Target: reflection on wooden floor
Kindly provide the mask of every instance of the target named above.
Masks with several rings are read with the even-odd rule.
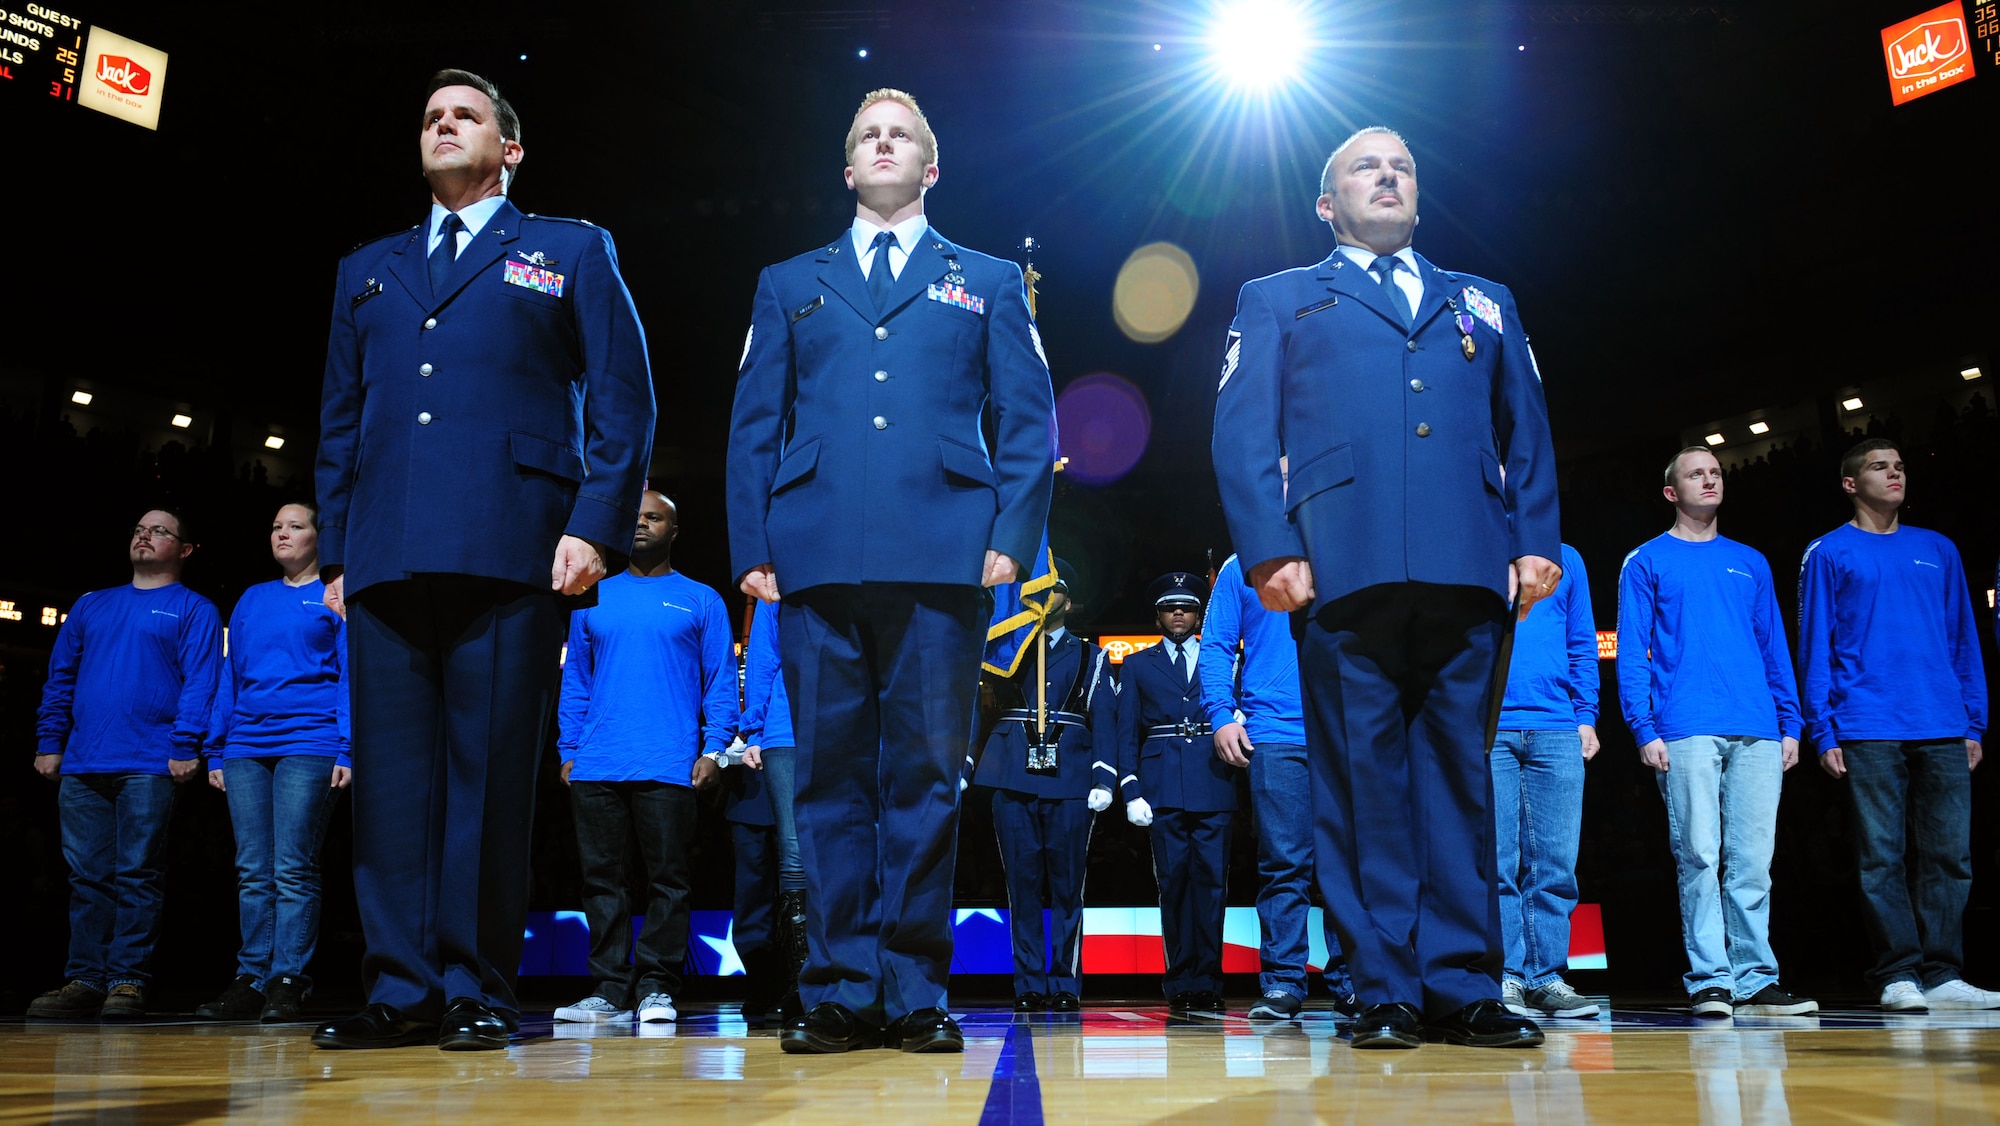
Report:
[[[827,1057],[782,1055],[769,1031],[750,1029],[728,1007],[692,1006],[679,1025],[557,1025],[535,1020],[506,1052],[446,1053],[426,1047],[364,1052],[318,1052],[305,1041],[309,1027],[167,1022],[130,1026],[0,1023],[0,1122],[283,1122],[317,1120],[585,1123],[633,1121],[945,1123],[1394,1122],[1988,1123],[2000,1121],[2000,1012],[1894,1015],[1854,1009],[1801,1018],[1751,1018],[1702,1023],[1674,1013],[1619,1008],[1590,1020],[1549,1021],[1545,1049],[1496,1051],[1434,1045],[1402,1052],[1353,1052],[1334,1013],[1309,1012],[1300,1024],[1253,1024],[1238,1016],[1170,1021],[1161,1007],[1102,1007],[1068,1019],[976,1007],[961,1013],[969,1043],[963,1056],[910,1056],[882,1050]]]

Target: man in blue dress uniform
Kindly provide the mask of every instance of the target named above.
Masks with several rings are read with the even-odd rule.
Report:
[[[450,69],[433,76],[420,134],[421,164],[435,201],[425,224],[357,247],[339,265],[331,319],[318,466],[321,565],[329,606],[348,615],[352,698],[356,895],[368,947],[363,969],[370,1005],[361,1013],[323,1025],[312,1038],[322,1048],[371,1048],[430,1042],[449,1050],[503,1048],[519,1019],[514,984],[525,938],[529,840],[536,770],[557,688],[564,596],[584,595],[609,570],[622,570],[632,543],[655,417],[645,339],[608,234],[582,221],[522,215],[504,194],[523,156],[518,116],[484,77]]]
[[[1213,451],[1224,507],[1247,580],[1269,610],[1306,610],[1300,656],[1314,788],[1317,878],[1349,961],[1362,1011],[1351,1043],[1357,1048],[1418,1047],[1426,1037],[1483,1046],[1539,1045],[1540,1028],[1502,1007],[1490,783],[1481,736],[1507,605],[1518,590],[1520,610],[1552,592],[1560,574],[1556,481],[1540,382],[1510,292],[1494,282],[1437,268],[1409,248],[1418,217],[1415,162],[1399,135],[1373,126],[1344,141],[1325,165],[1317,208],[1340,244],[1323,262],[1246,283],[1228,339],[1214,422]]]
[[[963,1035],[946,1011],[958,786],[972,717],[991,586],[1015,580],[1038,549],[1049,505],[1054,459],[1053,392],[1017,265],[958,247],[927,226],[922,201],[938,177],[936,138],[910,95],[886,88],[866,95],[849,131],[845,179],[858,195],[855,224],[831,243],[762,272],[736,390],[728,464],[732,557],[742,590],[767,602],[779,600],[783,673],[796,720],[796,814],[802,859],[811,890],[808,961],[799,984],[806,1015],[780,1035],[786,1052],[825,1052],[887,1044],[909,1051],[962,1051]]]
[[[1080,1008],[1080,957],[1086,860],[1095,813],[1109,807],[1114,783],[1116,700],[1112,669],[1102,648],[1067,631],[1070,565],[1058,558],[1045,620],[1044,690],[1040,700],[1042,725],[1038,734],[1035,656],[1023,654],[1019,671],[999,688],[1005,707],[979,761],[974,783],[993,788],[992,817],[1007,879],[1017,1011],[1077,1012]],[[1046,937],[1042,914],[1045,898],[1052,916]]]
[[[1117,699],[1119,771],[1128,820],[1149,830],[1160,896],[1161,928],[1167,962],[1164,991],[1175,1012],[1222,1013],[1222,953],[1229,838],[1237,798],[1236,769],[1216,756],[1198,666],[1204,656],[1198,636],[1207,583],[1188,572],[1173,572],[1156,579],[1148,590],[1164,640],[1125,659]],[[1230,655],[1216,652],[1206,659],[1228,661]]]

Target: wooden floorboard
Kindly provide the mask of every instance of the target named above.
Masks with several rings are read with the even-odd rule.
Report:
[[[747,1027],[727,1006],[691,1005],[678,1025],[560,1025],[534,1018],[505,1052],[447,1053],[428,1047],[362,1052],[319,1051],[307,1043],[308,1027],[161,1020],[137,1025],[0,1023],[0,1122],[147,1123],[324,1121],[593,1124],[622,1122],[1071,1124],[1268,1122],[1507,1123],[2000,1123],[2000,1013],[1881,1014],[1870,1010],[1829,1011],[1816,1017],[1698,1021],[1667,1010],[1615,1009],[1594,1020],[1547,1021],[1548,1043],[1539,1050],[1480,1050],[1432,1044],[1414,1051],[1354,1051],[1332,1012],[1310,1012],[1297,1024],[1254,1024],[1238,1016],[1171,1021],[1163,1008],[1112,1004],[1067,1019],[976,1007],[960,1012],[969,1042],[963,1056],[911,1056],[879,1049],[833,1057],[782,1054],[771,1032]]]

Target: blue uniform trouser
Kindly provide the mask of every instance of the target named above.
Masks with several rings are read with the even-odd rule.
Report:
[[[165,847],[177,787],[168,775],[82,773],[62,775],[58,795],[61,846],[71,873],[69,956],[65,976],[104,991],[117,984],[146,984],[150,978],[163,898]]]
[[[413,1019],[438,1020],[452,1000],[475,999],[509,1017],[519,1013],[514,987],[524,946],[529,878],[529,848],[537,770],[559,681],[564,614],[553,592],[510,582],[459,575],[432,575],[373,585],[350,599],[348,619],[351,691],[355,892],[367,947],[362,973],[370,1002],[390,1005]]]
[[[1576,872],[1583,804],[1584,764],[1579,730],[1573,726],[1554,730],[1498,731],[1491,754],[1502,936],[1505,953],[1504,977],[1538,989],[1559,980],[1568,964],[1570,918],[1579,900]]]
[[[795,716],[795,818],[810,897],[807,964],[800,977],[801,999],[808,1009],[826,1001],[844,1005],[870,1024],[886,1024],[916,1010],[946,1007],[951,957],[952,890],[958,819],[958,783],[975,700],[988,607],[987,594],[975,585],[873,583],[818,586],[786,596],[779,615],[784,680]]]
[[[1447,1015],[1481,999],[1498,999],[1502,949],[1497,905],[1490,778],[1483,741],[1486,708],[1505,608],[1500,599],[1484,588],[1407,583],[1373,586],[1330,603],[1306,622],[1300,651],[1316,824],[1316,872],[1362,1004],[1408,1003],[1432,1018]]]
[[[1302,999],[1306,996],[1310,913],[1309,887],[1313,878],[1313,820],[1310,769],[1304,745],[1267,742],[1254,745],[1247,774],[1255,822],[1259,884],[1256,907],[1260,926],[1260,992],[1281,991]],[[1324,926],[1328,954],[1323,977],[1336,998],[1350,994],[1344,955],[1329,915]]]
[[[770,825],[730,823],[734,862],[732,944],[742,959],[753,960],[758,951],[771,947],[775,933],[776,849],[776,829]]]
[[[1161,901],[1161,928],[1166,961],[1164,992],[1170,1000],[1179,994],[1198,991],[1220,992],[1222,988],[1222,954],[1226,904],[1226,878],[1233,811],[1155,810],[1149,833]]]
[[[1877,990],[1896,980],[1912,980],[1927,989],[1962,977],[1962,922],[1972,882],[1970,765],[1964,738],[1908,742],[1849,740],[1841,745],[1849,775],[1847,789],[1855,821],[1854,842],[1870,939],[1877,957],[1867,976]]]
[[[254,978],[261,990],[278,977],[303,978],[317,944],[321,902],[320,848],[339,793],[331,784],[336,758],[322,754],[230,758],[223,764],[227,802],[236,843],[241,943],[237,973]]]
[[[1080,995],[1080,957],[1085,869],[1093,815],[1083,798],[1049,799],[1000,788],[993,793],[992,815],[1007,881],[1016,994],[1067,992]],[[1048,904],[1050,926],[1044,931],[1043,902]]]

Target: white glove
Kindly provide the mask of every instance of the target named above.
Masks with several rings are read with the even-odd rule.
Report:
[[[1112,794],[1109,789],[1100,787],[1091,789],[1087,798],[1087,806],[1093,812],[1100,812],[1108,809],[1112,801]]]
[[[1136,798],[1126,803],[1126,815],[1129,822],[1139,827],[1147,827],[1152,823],[1153,815],[1150,805],[1144,798]]]

